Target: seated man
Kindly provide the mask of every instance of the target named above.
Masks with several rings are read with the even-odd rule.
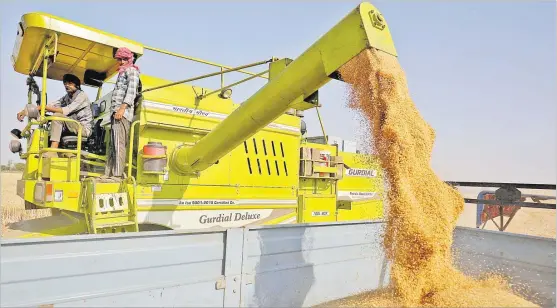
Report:
[[[46,111],[54,113],[52,116],[69,118],[78,121],[82,127],[82,137],[86,138],[90,136],[92,132],[93,113],[91,104],[86,93],[81,90],[79,77],[71,74],[67,74],[63,76],[63,83],[66,90],[67,94],[58,100],[45,106]],[[63,132],[68,131],[77,135],[79,127],[76,123],[53,120],[51,123],[50,134],[51,148],[58,148],[60,141]],[[18,112],[18,120],[22,121],[25,115],[25,111]],[[45,153],[49,156],[57,156],[56,153]]]

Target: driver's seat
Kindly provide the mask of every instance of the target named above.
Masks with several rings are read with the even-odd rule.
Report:
[[[66,149],[73,150],[77,149],[77,145],[78,139],[77,135],[66,135],[61,138],[60,147]],[[81,146],[82,150],[85,150],[87,146],[88,138],[83,136],[82,135],[81,142]]]

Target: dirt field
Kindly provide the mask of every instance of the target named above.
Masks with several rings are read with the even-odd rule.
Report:
[[[7,225],[20,220],[46,216],[50,215],[50,210],[25,210],[23,201],[17,196],[16,191],[17,180],[21,178],[21,173],[16,173],[2,172],[0,182],[1,187],[2,231],[7,230]],[[507,232],[547,237],[552,238],[556,238],[556,215],[555,210],[521,208],[509,225]],[[458,222],[458,226],[475,227],[476,215],[476,206],[467,204]],[[484,229],[497,230],[492,222],[489,222]],[[473,193],[466,196],[474,197]],[[534,192],[524,192],[528,194]]]

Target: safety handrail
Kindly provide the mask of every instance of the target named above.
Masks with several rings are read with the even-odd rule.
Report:
[[[272,62],[277,59],[272,58],[272,59],[265,60],[244,65],[220,71],[220,72],[211,73],[199,76],[178,81],[147,89],[141,91],[141,93],[145,93],[151,91],[181,84],[202,79],[226,73],[238,71],[245,68],[256,66]]]
[[[222,71],[226,69],[231,69],[232,67],[200,59],[188,56],[183,55],[162,49],[149,46],[144,46],[145,49],[150,50],[156,52],[165,54],[184,59],[204,64],[216,67],[219,67]],[[258,74],[256,73],[255,73],[243,70],[238,70],[238,72],[245,74],[251,75],[253,76]],[[256,76],[265,79],[269,79],[269,77],[267,76]],[[223,83],[221,79],[221,84]]]
[[[232,87],[248,81],[255,78],[263,75],[269,72],[271,70],[267,70],[260,73],[246,78],[228,85],[226,86],[224,86],[221,82],[221,88],[220,88],[209,93],[198,96],[199,99],[202,99],[206,97],[222,91],[226,89],[228,89]]]
[[[38,124],[44,124],[50,121],[72,122],[77,124],[79,128],[77,135],[77,149],[75,150],[64,149],[56,148],[52,148],[48,147],[44,148],[40,144],[38,167],[37,173],[38,175],[37,180],[42,178],[43,165],[42,167],[42,154],[49,152],[60,153],[69,153],[77,155],[76,162],[77,166],[75,170],[76,174],[73,180],[78,180],[79,178],[81,166],[80,167],[81,153],[81,148],[82,132],[83,128],[81,124],[77,121],[73,119],[54,116],[49,116],[43,118]]]
[[[39,122],[34,120],[30,120],[23,130],[21,132],[21,136],[26,138],[29,143],[29,137],[31,136],[27,133],[30,133],[31,127],[34,125],[39,125]],[[21,154],[20,157],[20,158],[25,159],[30,155],[34,154],[38,154],[38,152],[36,152],[30,151],[32,152],[27,151],[27,152]]]
[[[30,130],[33,125],[40,125],[40,122],[34,120],[30,120],[23,130],[21,131],[21,135],[23,136]]]
[[[128,153],[128,164],[127,177],[130,178],[131,176],[132,169],[133,165],[132,160],[133,156],[134,140],[134,130],[136,125],[139,124],[140,120],[133,121],[130,127],[130,139]]]

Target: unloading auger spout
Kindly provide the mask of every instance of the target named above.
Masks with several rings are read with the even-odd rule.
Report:
[[[295,60],[289,64],[274,78],[248,99],[210,132],[193,146],[177,148],[172,155],[171,163],[178,173],[186,174],[205,170],[248,138],[286,112],[293,103],[304,100],[333,78],[338,79],[337,69],[367,48],[374,48],[395,56],[397,55],[388,27],[380,12],[370,3],[365,2],[360,4]]]

